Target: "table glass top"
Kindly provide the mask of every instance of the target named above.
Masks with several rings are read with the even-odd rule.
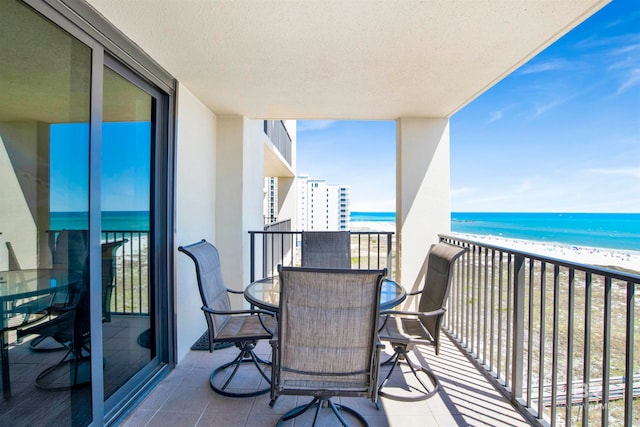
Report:
[[[256,304],[269,306],[273,308],[277,308],[279,304],[280,289],[279,278],[277,275],[259,280],[250,284],[244,291],[247,300]],[[384,279],[381,291],[381,308],[388,309],[400,303],[406,296],[405,290],[399,284],[389,279]]]

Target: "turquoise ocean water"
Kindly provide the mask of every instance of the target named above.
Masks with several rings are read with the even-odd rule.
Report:
[[[464,213],[451,213],[451,231],[464,234],[487,235],[552,243],[603,248],[640,251],[640,214],[600,213]],[[395,222],[395,212],[351,212],[351,221]]]
[[[640,214],[596,213],[451,213],[451,231],[464,234],[497,236],[507,238],[520,239],[580,246],[640,251]],[[149,230],[149,213],[145,211],[128,211],[124,212],[103,212],[102,221],[102,230],[137,231]],[[51,212],[51,229],[87,229],[88,219],[87,213],[70,212]],[[351,221],[382,222],[395,222],[395,212],[351,212]]]
[[[106,211],[102,213],[102,229],[110,231],[149,231],[149,211]],[[88,229],[88,214],[85,212],[50,212],[50,227],[53,230],[70,229]]]

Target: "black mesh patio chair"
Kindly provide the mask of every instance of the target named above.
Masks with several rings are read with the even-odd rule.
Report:
[[[346,231],[304,231],[302,234],[302,247],[301,262],[303,267],[311,267],[330,268],[347,269],[351,268],[351,253],[350,232]]]
[[[410,296],[421,295],[417,311],[386,310],[381,313],[379,334],[381,340],[390,342],[394,350],[394,355],[382,365],[392,364],[391,368],[380,385],[379,392],[380,396],[392,399],[406,401],[414,401],[427,399],[436,393],[440,384],[432,371],[420,366],[416,366],[411,361],[408,354],[415,345],[435,345],[435,354],[439,355],[440,343],[440,329],[446,308],[445,304],[449,293],[455,261],[469,249],[442,242],[432,246],[429,252],[424,289],[407,294]],[[403,382],[405,388],[409,393],[393,394],[384,390],[395,370],[401,363],[407,365],[414,377],[415,382]],[[431,385],[425,383],[430,381]]]
[[[111,307],[113,291],[115,286],[116,258],[117,252],[124,243],[128,242],[128,238],[120,240],[101,244],[102,256],[102,323],[111,322]]]
[[[314,397],[308,404],[296,407],[281,417],[277,425],[300,415],[315,407],[314,426],[319,419],[322,408],[328,408],[340,421],[343,425],[347,425],[342,413],[348,413],[367,426],[365,419],[353,409],[333,402],[330,398],[340,396],[369,398],[377,405],[378,377],[382,344],[378,341],[377,324],[379,314],[381,285],[387,270],[363,270],[285,267],[279,266],[280,286],[279,322],[277,336],[271,342],[273,353],[271,407],[280,395],[304,395]]]
[[[38,304],[43,313],[53,319],[57,316],[63,314],[76,304],[79,296],[77,283],[81,283],[81,273],[78,273],[77,266],[80,248],[70,252],[74,255],[68,259],[73,259],[73,266],[66,267],[58,257],[58,263],[53,263],[55,267],[69,271],[70,279],[68,280],[71,284],[62,292],[54,292],[45,306],[43,300],[30,302],[31,307]],[[115,282],[116,256],[118,249],[129,239],[124,239],[101,244],[102,280],[102,322],[111,322],[111,302]],[[29,342],[30,350],[37,352],[46,352],[67,349],[67,345],[47,345],[42,343],[51,335],[41,334]],[[70,234],[77,236],[86,234],[85,230],[72,230],[81,233]],[[58,249],[66,252],[66,243],[58,247]],[[61,233],[58,239],[59,242],[65,234]],[[85,247],[85,260],[88,253]]]
[[[270,365],[271,362],[260,359],[254,352],[257,341],[271,338],[276,325],[274,313],[262,310],[232,310],[228,293],[242,294],[242,292],[228,289],[223,281],[220,261],[217,249],[204,239],[199,242],[177,248],[192,259],[195,265],[197,281],[203,305],[202,309],[208,325],[209,349],[211,353],[216,343],[222,343],[233,342],[240,351],[235,359],[215,369],[210,376],[210,385],[213,390],[222,395],[232,397],[248,397],[255,396],[269,392],[270,387],[264,388],[249,392],[234,392],[227,389],[242,363],[253,363],[263,378],[270,384],[270,379],[259,365]],[[224,374],[230,366],[233,372],[219,388],[216,384],[216,376],[220,373]]]
[[[31,327],[18,330],[17,337],[21,338],[32,334],[39,335],[30,342],[30,348],[35,351],[48,351],[62,349],[67,349],[66,353],[58,363],[42,371],[36,378],[36,383],[39,388],[53,390],[64,390],[88,384],[89,380],[88,372],[80,373],[81,361],[88,360],[90,353],[89,278],[88,259],[85,255],[85,263],[81,279],[68,284],[68,300],[62,304],[49,307],[48,311],[51,319]],[[117,251],[127,239],[101,244],[102,274],[102,316],[103,322],[110,321],[110,314],[111,296],[115,275],[115,259]],[[54,378],[65,364],[71,364],[71,376],[68,384]],[[59,346],[40,349],[37,345],[47,338],[53,339]],[[88,362],[83,364],[88,367]]]
[[[42,337],[51,337],[67,351],[57,364],[51,366],[40,372],[36,378],[37,387],[49,390],[66,390],[90,384],[89,365],[90,349],[89,345],[90,337],[89,284],[89,265],[88,258],[86,258],[84,271],[81,280],[69,284],[69,288],[73,290],[73,299],[63,307],[59,308],[58,314],[50,320],[25,329],[17,330],[17,337],[21,338],[29,335],[36,334]],[[66,367],[69,369],[69,374],[62,370]]]

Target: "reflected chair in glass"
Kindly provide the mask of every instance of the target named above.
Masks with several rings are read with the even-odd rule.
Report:
[[[32,309],[35,305],[42,311],[43,315],[53,318],[65,311],[67,307],[76,303],[77,297],[74,293],[78,287],[72,284],[81,282],[85,261],[88,254],[88,230],[74,230],[63,229],[56,233],[52,231],[50,235],[50,247],[52,255],[52,277],[59,285],[70,283],[70,286],[61,286],[62,291],[55,290],[50,296],[32,301],[24,305],[21,309]],[[47,352],[67,349],[67,346],[61,346],[56,343],[52,345],[43,344],[48,335],[40,335],[29,342],[29,348],[36,352]]]
[[[302,231],[302,247],[301,262],[303,267],[313,267],[328,268],[347,269],[351,268],[351,239],[349,231]]]
[[[240,351],[235,359],[215,369],[210,376],[210,384],[212,389],[219,394],[230,397],[251,397],[269,392],[271,386],[248,392],[227,390],[242,363],[253,363],[263,378],[270,384],[270,379],[259,365],[270,365],[271,362],[263,360],[256,355],[254,350],[258,340],[268,339],[272,338],[276,323],[274,313],[262,310],[232,310],[230,300],[229,293],[243,294],[243,292],[228,289],[223,280],[220,260],[218,252],[215,246],[203,239],[199,242],[177,248],[194,261],[197,281],[203,305],[201,308],[207,321],[209,340],[209,351],[213,351],[216,343],[225,343],[232,342]],[[216,385],[216,377],[219,373],[224,381],[221,386]],[[225,381],[224,374],[229,367],[232,372]]]
[[[63,307],[59,308],[58,314],[50,320],[28,328],[17,331],[18,339],[34,333],[42,337],[50,337],[67,349],[65,354],[58,363],[40,372],[36,378],[36,384],[38,388],[50,390],[66,390],[86,385],[90,382],[89,365],[90,350],[89,346],[90,334],[89,287],[89,263],[87,257],[83,274],[81,280],[69,284],[69,288],[73,289],[73,299]],[[65,366],[69,367],[69,375],[65,375],[61,372]],[[83,366],[81,375],[81,365]]]
[[[415,401],[427,399],[435,394],[439,387],[438,379],[432,371],[421,366],[417,366],[409,359],[409,353],[415,345],[433,345],[438,356],[440,347],[440,328],[446,308],[445,304],[449,293],[455,261],[469,249],[442,242],[436,245],[432,245],[429,251],[425,276],[425,283],[423,289],[407,294],[413,296],[421,295],[417,311],[386,310],[381,313],[379,334],[382,341],[390,341],[395,354],[382,365],[393,365],[380,385],[379,392],[380,396],[396,400],[407,401]],[[408,366],[414,377],[414,383],[403,377],[400,382],[408,393],[392,393],[385,390],[394,372],[402,364]]]
[[[377,406],[378,377],[381,347],[377,330],[380,302],[380,289],[387,270],[364,270],[286,267],[278,266],[280,281],[279,323],[276,337],[271,342],[273,353],[271,407],[280,395],[300,395],[313,396],[308,404],[296,407],[281,417],[278,424],[301,415],[310,409],[315,408],[314,425],[318,421],[322,408],[329,408],[343,425],[347,425],[343,414],[348,413],[363,424],[367,424],[363,417],[353,409],[334,403],[331,399],[338,396],[370,398]]]
[[[88,372],[80,379],[79,372],[80,362],[90,356],[89,280],[88,271],[88,258],[85,256],[85,265],[81,280],[77,280],[68,285],[70,299],[62,305],[49,308],[50,320],[25,329],[19,330],[17,334],[19,338],[34,334],[40,335],[32,341],[40,340],[49,337],[61,345],[54,349],[67,349],[66,353],[58,363],[46,369],[37,376],[36,383],[39,388],[54,390],[63,390],[84,385],[89,382]],[[101,244],[102,292],[103,299],[102,310],[103,322],[110,321],[110,313],[111,295],[115,277],[116,255],[117,251],[127,239]],[[73,365],[69,384],[62,384],[50,378],[65,365],[69,363]],[[107,315],[109,320],[104,320]]]

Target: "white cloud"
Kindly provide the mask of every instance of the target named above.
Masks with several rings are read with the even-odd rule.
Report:
[[[640,85],[640,68],[635,68],[628,73],[625,77],[625,79],[620,85],[616,91],[616,96],[626,91],[632,87]]]
[[[563,104],[575,96],[571,95],[563,98],[556,99],[546,103],[542,105],[537,105],[535,108],[535,117],[539,116]]]
[[[553,71],[564,69],[571,65],[571,63],[564,59],[553,59],[551,60],[532,64],[523,66],[519,73],[523,75]]]
[[[321,130],[326,129],[332,126],[337,120],[307,120],[303,121],[297,121],[297,131],[299,132]]]
[[[496,111],[490,113],[490,118],[489,123],[492,123],[501,120],[503,116],[503,111]]]

